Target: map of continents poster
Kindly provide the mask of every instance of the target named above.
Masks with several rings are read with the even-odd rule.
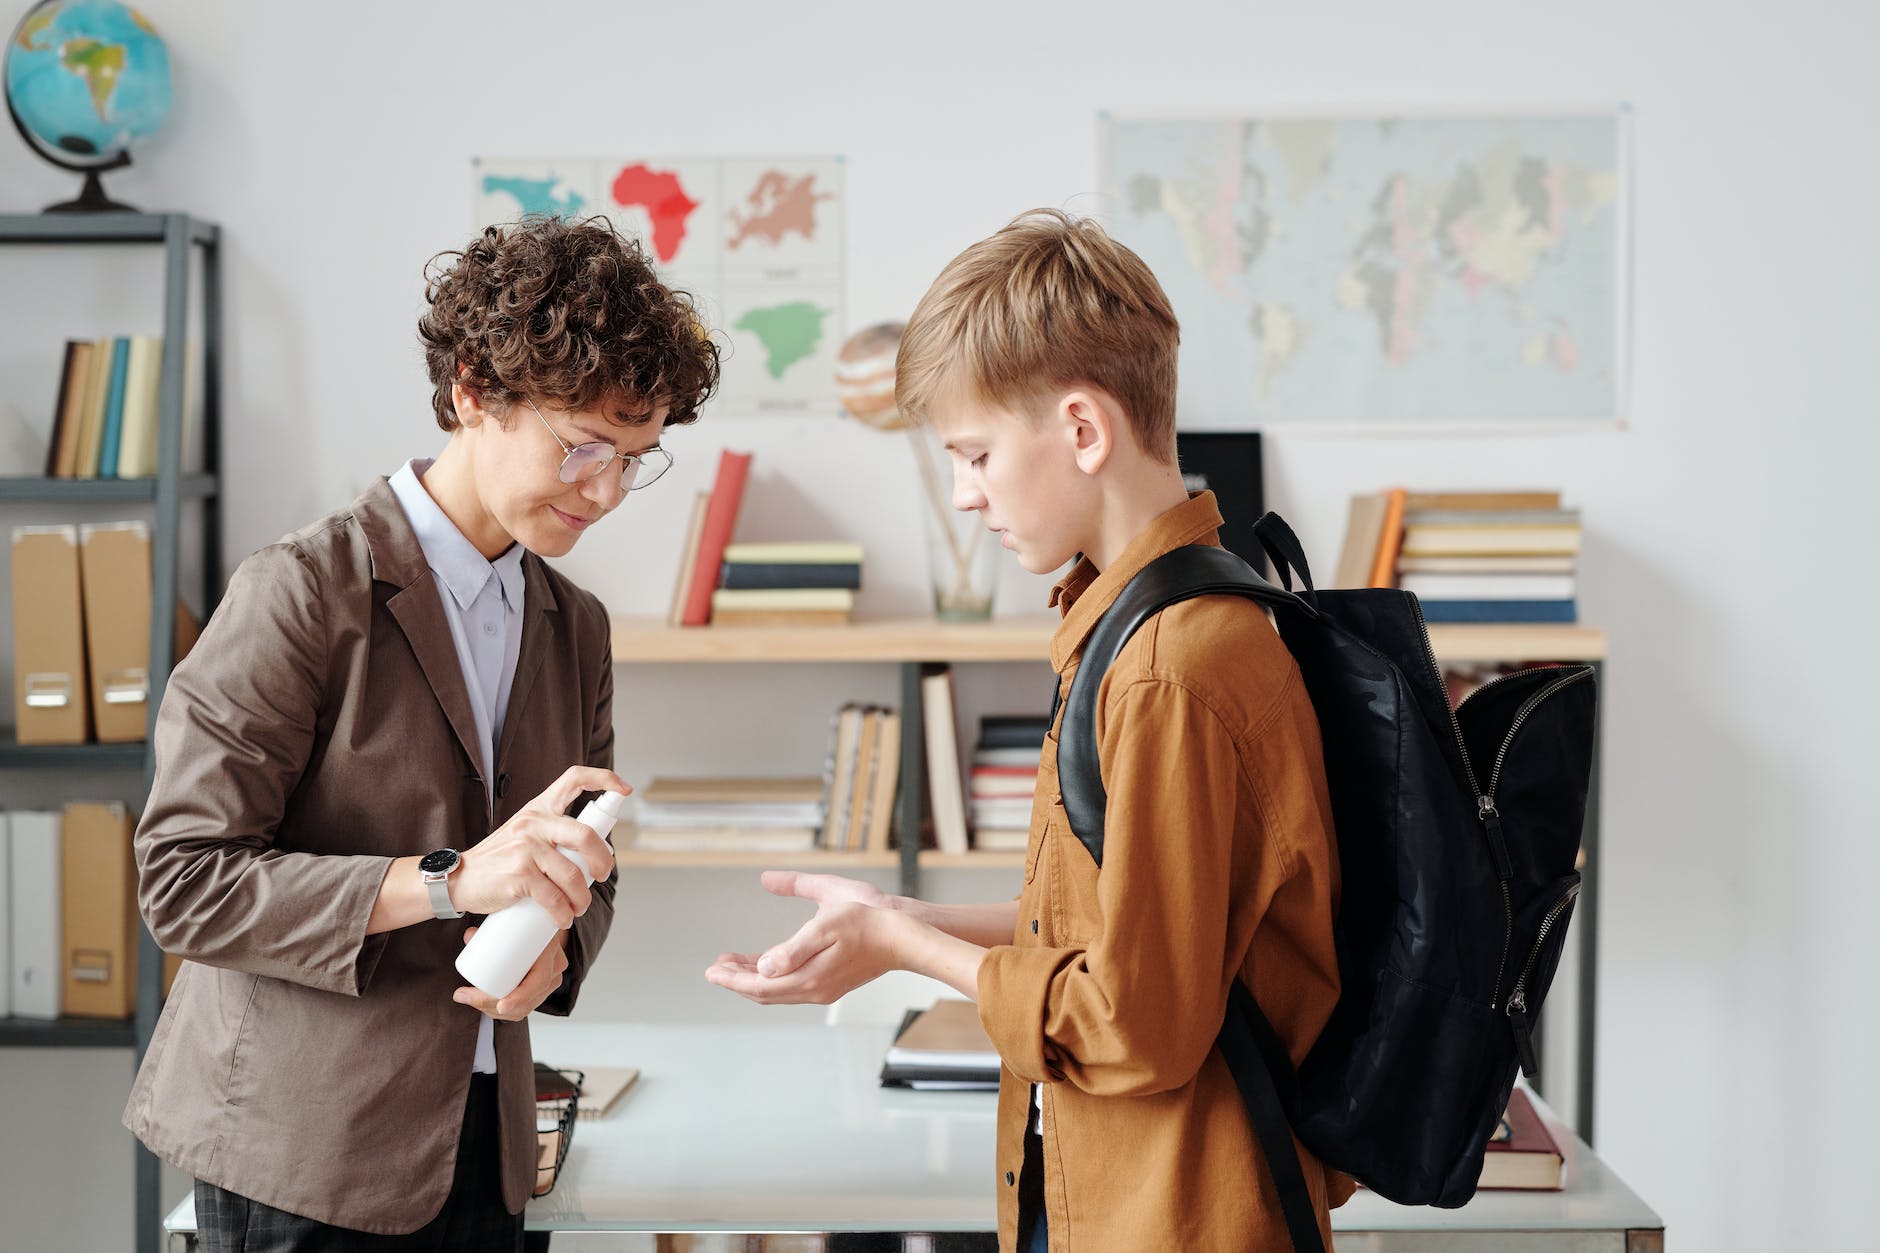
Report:
[[[729,347],[715,413],[755,415],[831,414],[837,409],[833,380],[835,354],[844,333],[843,163],[839,157],[628,157],[607,158],[484,158],[474,162],[474,206],[478,226],[540,213],[575,218],[602,213],[648,248],[665,282],[690,292]]]
[[[1165,287],[1182,325],[1179,413],[1183,425],[1345,431],[1526,429],[1624,421],[1627,382],[1626,114],[1614,111],[1553,116],[1259,117],[1183,119],[1101,118],[1104,207],[1113,233],[1145,259]]]

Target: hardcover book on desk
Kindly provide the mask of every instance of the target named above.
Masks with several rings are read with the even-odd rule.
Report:
[[[894,1042],[885,1055],[880,1080],[883,1086],[923,1089],[988,1090],[997,1089],[1001,1062],[982,1025],[975,1003],[947,997],[925,1010],[907,1010]]]

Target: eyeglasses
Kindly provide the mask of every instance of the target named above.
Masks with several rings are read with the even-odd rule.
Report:
[[[525,400],[566,454],[559,468],[559,480],[569,485],[596,478],[618,457],[624,462],[621,472],[621,488],[623,492],[644,488],[658,480],[672,465],[671,453],[656,445],[639,453],[622,454],[611,443],[596,441],[570,446],[556,431],[532,400],[525,396]]]

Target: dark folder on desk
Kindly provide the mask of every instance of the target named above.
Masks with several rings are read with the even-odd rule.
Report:
[[[880,1076],[882,1086],[937,1090],[997,1090],[1001,1061],[981,1023],[975,1003],[943,998],[926,1010],[910,1009],[904,1016],[893,1045],[888,1049]]]

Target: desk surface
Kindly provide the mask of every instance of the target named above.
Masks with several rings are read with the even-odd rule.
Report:
[[[638,1066],[643,1074],[604,1118],[579,1121],[557,1188],[528,1207],[527,1227],[563,1231],[683,1232],[986,1231],[994,1228],[993,1094],[882,1089],[875,1078],[892,1031],[884,1026],[827,1027],[797,1024],[753,1027],[577,1023],[538,1017],[532,1023],[537,1058],[559,1066]],[[1566,1149],[1568,1187],[1562,1192],[1483,1192],[1460,1211],[1400,1207],[1363,1190],[1332,1217],[1339,1232],[1656,1229],[1663,1223],[1640,1199],[1542,1106]],[[170,1231],[194,1230],[193,1204],[186,1198],[165,1221]]]

